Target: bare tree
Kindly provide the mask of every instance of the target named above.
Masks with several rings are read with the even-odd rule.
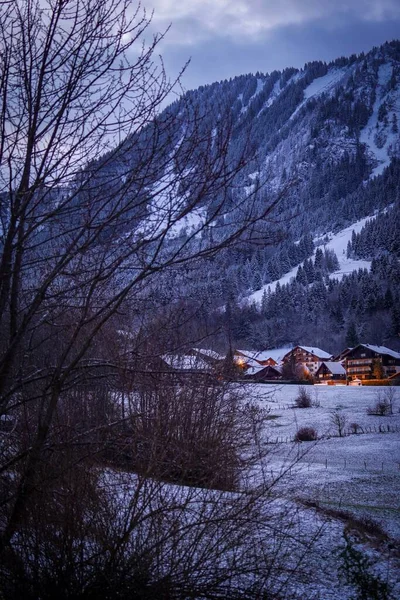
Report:
[[[79,381],[86,369],[94,370],[105,357],[101,347],[101,331],[126,301],[141,298],[162,272],[213,253],[241,237],[254,223],[268,215],[277,199],[259,209],[259,204],[231,191],[237,174],[244,165],[248,149],[245,143],[242,155],[234,160],[229,153],[230,125],[224,120],[216,136],[188,104],[178,116],[173,108],[159,116],[159,108],[174,87],[168,80],[161,63],[154,62],[154,51],[163,34],[156,35],[149,47],[138,45],[150,22],[145,12],[130,15],[131,4],[126,0],[112,0],[35,2],[31,0],[1,5],[0,123],[1,245],[0,268],[0,412],[19,414],[29,409],[29,435],[10,460],[14,465],[22,460],[17,488],[7,503],[6,525],[1,536],[7,544],[16,530],[34,488],[35,475],[61,396]],[[184,216],[200,207],[204,212],[197,229],[183,239],[175,235]],[[219,217],[219,224],[211,236],[207,233]]]
[[[263,472],[264,453],[260,437],[262,417],[253,406],[242,407],[205,385],[162,389],[163,379],[152,369],[157,385],[145,393],[139,363],[132,358],[143,343],[142,357],[156,354],[146,346],[147,309],[171,271],[194,264],[245,237],[257,235],[256,224],[268,216],[280,197],[259,203],[256,188],[251,196],[241,191],[237,178],[252,152],[246,135],[240,156],[230,154],[231,122],[223,113],[216,126],[187,103],[174,104],[161,114],[160,109],[177,82],[170,82],[154,54],[164,34],[156,34],[149,46],[140,43],[151,22],[145,11],[132,14],[129,0],[15,0],[0,7],[0,411],[16,425],[0,439],[0,513],[1,593],[11,597],[50,597],[54,586],[66,596],[110,597],[114,590],[127,597],[194,597],[201,594],[238,597],[261,595],[272,572],[276,573],[275,591],[285,584],[277,572],[277,553],[285,555],[283,520],[270,521],[265,541],[256,553],[254,544],[274,481]],[[232,496],[225,491],[173,488],[147,475],[235,490]],[[120,410],[114,399],[127,392],[125,375],[134,371],[142,385],[128,390],[134,411]],[[104,469],[105,464],[114,466],[123,453],[140,475],[126,477]],[[247,487],[243,466],[254,466],[254,455],[261,464],[256,486]],[[186,236],[179,235],[184,216],[197,211],[197,226]],[[125,320],[135,324],[123,345],[116,331]],[[255,583],[247,580],[253,570],[261,574]],[[160,331],[159,320],[149,330]]]
[[[333,427],[339,436],[339,437],[343,437],[345,434],[345,430],[348,423],[348,417],[340,408],[336,408],[336,409],[330,412],[330,422]]]

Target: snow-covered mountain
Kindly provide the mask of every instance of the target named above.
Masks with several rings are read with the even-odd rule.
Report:
[[[400,278],[396,280],[400,253],[399,247],[385,235],[384,219],[390,219],[391,237],[400,237],[400,226],[397,222],[400,191],[400,41],[391,41],[365,54],[342,57],[328,64],[321,62],[307,63],[302,70],[289,68],[267,74],[243,75],[190,91],[166,109],[159,119],[174,123],[165,144],[165,155],[171,157],[183,150],[182,132],[188,133],[193,125],[187,114],[196,116],[196,136],[207,143],[199,151],[214,153],[229,128],[228,158],[238,159],[244,145],[251,143],[253,153],[234,181],[234,193],[259,204],[260,210],[286,187],[286,193],[266,222],[258,226],[255,245],[251,235],[234,249],[227,248],[204,267],[197,265],[195,281],[185,282],[177,274],[175,284],[187,299],[220,309],[230,303],[237,307],[236,321],[254,319],[254,329],[245,323],[233,337],[258,347],[297,340],[307,344],[307,322],[324,320],[323,334],[336,336],[338,347],[343,342],[346,331],[355,320],[360,335],[368,332],[370,342],[381,343],[384,338],[397,333],[399,317],[390,313],[398,310]],[[171,239],[192,235],[212,213],[215,198],[209,197],[192,212],[189,208],[171,229]],[[170,199],[156,196],[173,173],[169,163],[168,172],[156,173],[149,189],[153,197],[143,218],[151,220]],[[183,209],[190,200],[198,168],[196,149],[184,164],[189,184],[175,190]],[[290,320],[282,305],[281,291],[299,298],[291,308],[308,307],[296,321]],[[135,158],[127,152],[116,165],[122,177],[127,176]],[[221,215],[212,235],[229,228],[232,221]],[[375,248],[365,243],[371,220],[375,221]],[[244,306],[257,302],[250,316],[243,317]],[[388,293],[387,304],[372,301]],[[356,299],[343,290],[351,285]],[[310,296],[319,285],[319,296],[311,300]],[[309,343],[319,343],[314,334]],[[261,333],[260,322],[268,333]],[[275,335],[278,327],[283,335]],[[176,167],[181,169],[177,155]]]

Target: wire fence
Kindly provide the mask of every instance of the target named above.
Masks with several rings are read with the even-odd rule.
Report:
[[[391,474],[396,474],[400,473],[400,462],[391,462],[367,460],[357,461],[345,459],[341,461],[331,461],[326,458],[322,461],[318,462],[312,462],[300,460],[295,466],[285,469],[285,472],[290,476],[294,474],[298,475],[310,473],[310,477],[313,471],[324,472],[351,472],[360,474],[364,472],[378,475],[382,473]],[[282,476],[282,469],[275,468],[271,468],[270,473],[272,478],[276,478]]]
[[[362,426],[358,424],[356,425],[358,426],[347,429],[340,435],[337,433],[329,433],[318,437],[319,440],[343,437],[347,437],[353,435],[375,434],[400,433],[400,425],[386,424],[381,424],[373,426]],[[265,440],[265,444],[285,444],[298,442],[293,438],[295,437],[281,436],[273,437],[269,437]],[[302,441],[297,443],[303,443]]]
[[[369,460],[363,459],[358,461],[353,459],[345,458],[342,459],[330,460],[326,457],[323,461],[317,462],[312,462],[300,460],[300,464],[307,468],[307,470],[313,469],[317,466],[326,470],[351,470],[371,472],[390,472],[392,473],[400,471],[400,461],[395,461],[387,462],[389,461]]]

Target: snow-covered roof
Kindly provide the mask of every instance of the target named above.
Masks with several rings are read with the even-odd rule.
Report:
[[[279,366],[261,365],[258,363],[254,363],[253,365],[249,367],[246,371],[246,375],[253,375],[268,369],[271,369],[278,372],[278,373],[282,374],[282,367]]]
[[[253,358],[259,361],[265,361],[271,359],[278,363],[282,361],[284,356],[294,348],[292,347],[288,347],[284,348],[271,349],[262,351],[255,352]]]
[[[340,362],[326,361],[324,361],[320,366],[325,365],[328,369],[333,375],[346,375],[346,371]]]
[[[249,358],[253,358],[256,353],[257,355],[257,351],[251,350],[245,350],[237,349],[235,352],[235,354],[239,354]]]
[[[368,344],[361,344],[361,347],[362,346],[369,349],[374,352],[391,356],[394,358],[400,359],[400,353],[394,351],[384,346],[379,346]]]
[[[210,371],[210,366],[207,362],[200,358],[196,356],[184,355],[163,355],[162,358],[168,365],[176,369],[182,370],[205,371]]]
[[[193,348],[193,349],[196,353],[205,355],[216,360],[222,360],[225,358],[215,351],[211,349],[205,349]]]
[[[261,368],[259,369],[265,368],[264,366],[259,363],[255,360],[251,358],[250,358],[246,360],[246,365],[253,368]]]
[[[264,367],[266,366],[259,365],[261,364],[256,363],[256,366],[250,366],[246,371],[246,376],[250,375],[254,375],[259,372],[266,368]]]
[[[293,346],[291,347],[272,349],[260,351],[256,350],[237,350],[236,352],[247,357],[256,361],[265,361],[269,359],[273,359],[277,363],[282,361],[284,356],[292,350]]]
[[[316,347],[298,346],[300,348],[307,352],[311,353],[322,359],[328,359],[332,357],[332,354],[326,352],[321,349]]]

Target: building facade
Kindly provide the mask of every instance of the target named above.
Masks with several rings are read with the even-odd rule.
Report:
[[[322,361],[328,361],[332,359],[332,355],[319,348],[303,346],[296,346],[289,352],[285,356],[283,360],[284,364],[289,364],[292,362],[306,370],[314,377]]]
[[[361,344],[354,348],[346,355],[345,362],[345,366],[348,378],[353,379],[357,378],[361,380],[376,379],[382,379],[390,377],[400,371],[400,354],[390,349],[383,346],[376,346],[368,344]]]

